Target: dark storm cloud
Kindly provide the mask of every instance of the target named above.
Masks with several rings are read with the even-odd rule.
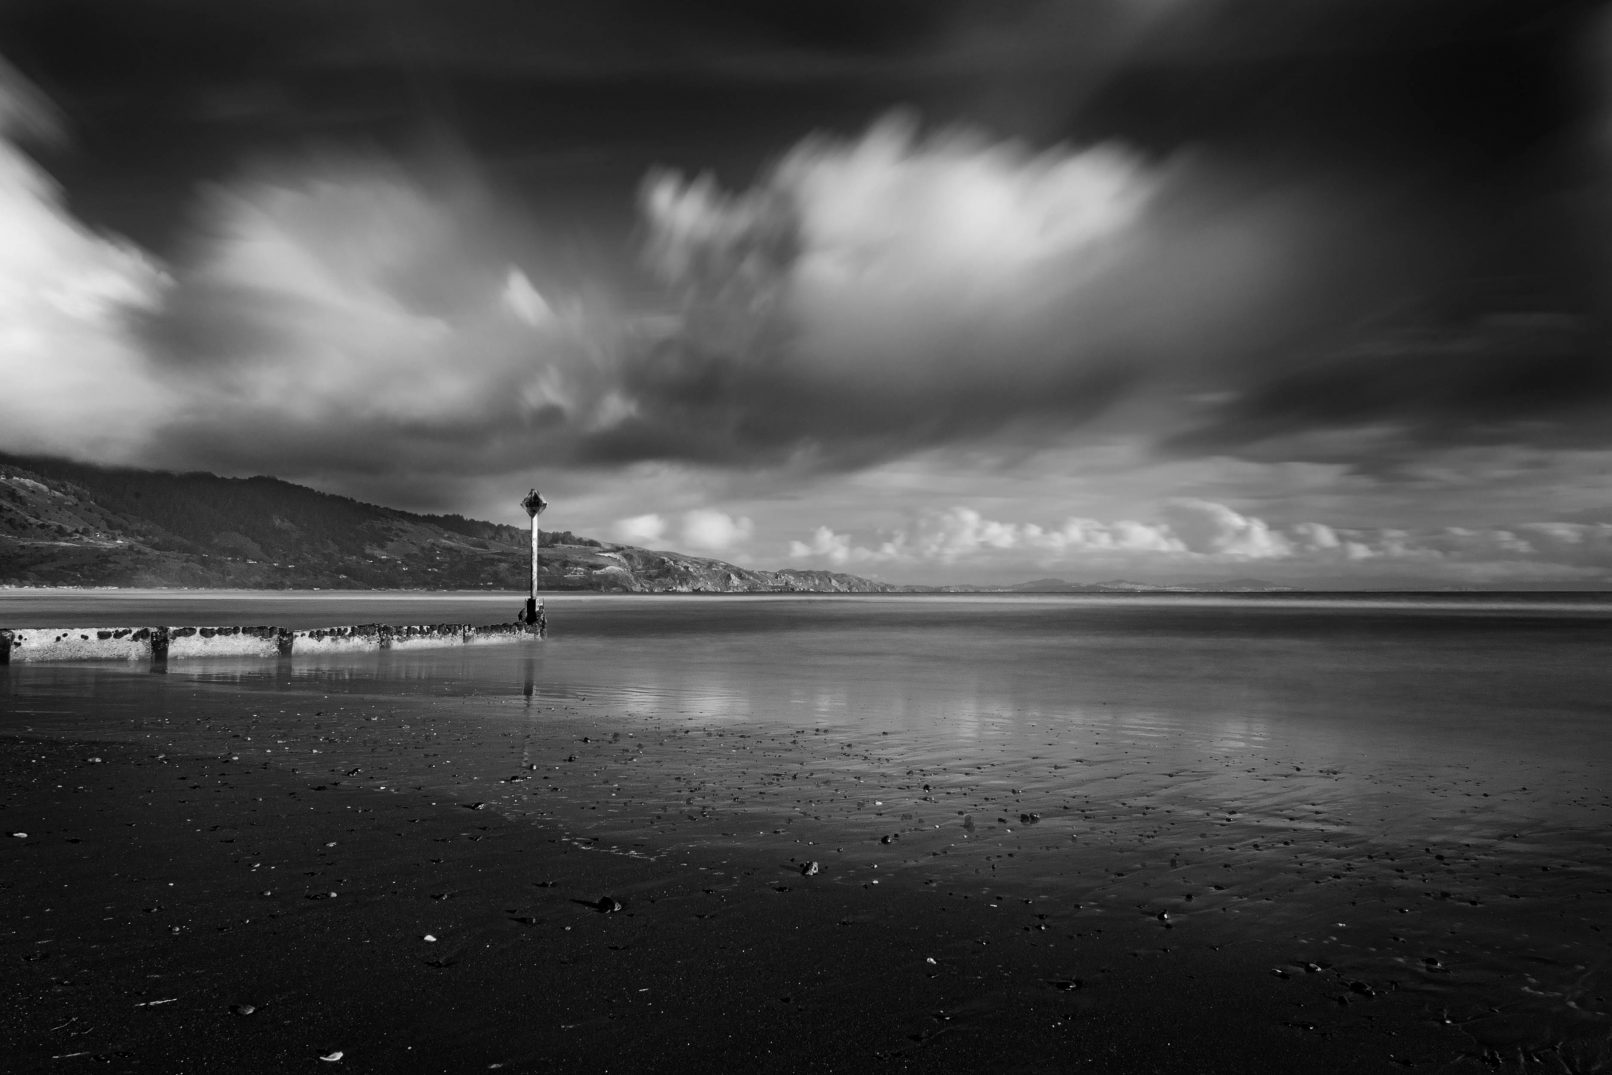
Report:
[[[1515,3],[1508,0],[1327,0],[1299,5],[1272,0],[1211,0],[1174,6],[1123,67],[1114,71],[1086,106],[1090,123],[1144,144],[1174,145],[1192,138],[1277,149],[1290,159],[1313,154],[1332,162],[1354,158],[1401,166],[1406,158],[1444,158],[1465,163],[1517,154],[1548,132],[1570,122],[1583,101],[1575,99],[1574,51],[1594,5],[1572,2]]]
[[[1294,364],[1292,370],[1248,386],[1244,394],[1214,407],[1197,427],[1174,438],[1168,448],[1181,453],[1230,452],[1272,439],[1323,430],[1387,427],[1403,440],[1433,446],[1511,442],[1561,445],[1606,443],[1609,435],[1603,420],[1612,398],[1612,365],[1606,358],[1607,340],[1582,319],[1559,314],[1515,311],[1486,313],[1465,324],[1432,324],[1375,335],[1355,346]]]
[[[508,0],[331,4],[319,2],[100,3],[95,0],[18,0],[0,7],[0,37],[8,55],[60,105],[73,143],[45,157],[81,217],[166,256],[181,241],[196,184],[232,181],[244,168],[320,150],[371,151],[407,159],[435,153],[467,157],[518,200],[526,214],[583,247],[577,263],[602,274],[629,275],[632,194],[646,171],[658,164],[714,170],[739,183],[814,128],[852,132],[899,103],[931,108],[928,52],[947,41],[951,5],[828,3],[806,5],[666,4],[657,2],[531,3]]]

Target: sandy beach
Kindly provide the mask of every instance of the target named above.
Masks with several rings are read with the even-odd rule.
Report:
[[[1604,933],[1610,889],[1598,838],[1611,807],[1597,773],[1597,688],[1561,631],[1538,681],[1496,660],[1470,631],[1443,645],[1424,622],[1414,663],[1371,658],[1377,627],[1300,653],[1291,669],[1241,667],[1251,628],[1201,648],[1161,645],[1144,680],[1124,634],[1089,642],[1081,677],[1034,682],[1038,642],[1024,635],[1020,666],[950,660],[946,633],[922,633],[930,664],[834,632],[789,635],[788,661],[774,666],[752,642],[768,609],[718,607],[710,634],[651,644],[625,618],[587,627],[588,606],[572,610],[573,634],[518,658],[505,651],[140,668],[44,666],[3,670],[6,723],[0,730],[0,1029],[16,1070],[226,1070],[1386,1072],[1597,1071],[1611,1061]],[[1564,671],[1577,673],[1546,734],[1509,742],[1483,722],[1483,705],[1510,706]],[[1375,663],[1342,718],[1303,700],[1316,683],[1369,657]],[[1439,702],[1414,688],[1433,674],[1445,688]],[[1464,680],[1441,663],[1473,662]]]
[[[1412,1005],[1356,993],[1335,973],[1301,966],[1313,949],[1276,938],[1228,951],[1151,916],[1092,912],[1029,884],[928,885],[917,870],[829,869],[803,876],[813,850],[630,856],[591,849],[540,827],[416,794],[378,795],[346,781],[216,757],[160,755],[138,745],[6,738],[3,745],[6,830],[5,891],[7,983],[0,1025],[22,1070],[48,1070],[100,1060],[119,1070],[297,1070],[340,1052],[342,1068],[368,1070],[798,1070],[1391,1071],[1471,1048],[1458,1029],[1431,1025]]]

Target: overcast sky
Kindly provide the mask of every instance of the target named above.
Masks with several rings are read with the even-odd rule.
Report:
[[[1612,24],[1599,4],[1537,0],[1155,0],[812,2],[8,0],[0,25],[0,449],[144,466],[275,476],[385,505],[518,523],[527,486],[543,490],[551,527],[766,567],[823,567],[904,582],[1260,579],[1310,586],[1598,587],[1612,584]]]

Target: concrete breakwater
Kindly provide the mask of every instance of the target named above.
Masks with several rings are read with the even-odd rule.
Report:
[[[214,656],[274,658],[311,653],[327,654],[368,650],[420,648],[536,640],[542,633],[519,622],[480,626],[453,624],[395,626],[374,624],[300,630],[268,626],[183,627],[47,628],[0,629],[0,663],[89,660],[158,661]]]

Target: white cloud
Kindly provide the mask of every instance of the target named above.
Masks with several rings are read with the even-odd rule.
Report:
[[[650,513],[617,520],[611,527],[611,535],[615,540],[625,544],[642,545],[653,545],[659,542],[667,531],[666,521],[661,515]]]
[[[951,128],[921,134],[915,122],[882,120],[857,140],[807,139],[745,192],[725,194],[708,178],[654,173],[640,192],[650,264],[688,301],[686,317],[646,376],[699,432],[726,430],[733,458],[757,458],[757,449],[809,449],[827,460],[857,444],[857,463],[895,458],[924,445],[969,441],[1011,422],[1041,417],[1060,430],[1099,414],[1138,380],[1238,359],[1286,329],[1293,273],[1291,251],[1312,207],[1299,196],[1224,198],[1210,215],[1202,196],[1228,182],[1203,161],[1147,162],[1119,145],[1057,146],[1041,151]]]
[[[788,554],[792,559],[812,559],[838,566],[846,563],[852,555],[852,540],[849,535],[836,533],[827,526],[819,526],[813,532],[811,541],[807,543],[796,540],[789,541]]]
[[[510,304],[510,287],[464,233],[470,222],[456,219],[455,208],[389,167],[363,162],[322,167],[310,173],[213,189],[207,202],[208,234],[188,260],[173,313],[193,367],[210,376],[202,382],[215,398],[248,395],[257,414],[301,419],[311,414],[340,414],[348,421],[436,421],[483,411],[531,378],[541,386],[531,405],[570,401],[571,387],[554,367],[535,368],[522,326],[502,324],[497,312]],[[543,301],[529,289],[517,301]]]
[[[914,123],[889,118],[873,127],[855,146],[810,141],[792,153],[779,168],[773,183],[800,207],[805,253],[798,270],[805,304],[836,308],[854,290],[863,296],[860,305],[883,299],[907,306],[933,299],[960,300],[1000,318],[1003,304],[1050,288],[1065,292],[1099,272],[1117,239],[1136,224],[1160,181],[1132,155],[1112,146],[1073,151],[1060,148],[1037,156],[1020,147],[951,131],[920,141]]]
[[[843,564],[904,562],[908,564],[951,564],[989,561],[1000,562],[1015,560],[1026,563],[1074,562],[1082,554],[1128,555],[1185,553],[1185,546],[1166,527],[1125,520],[1109,523],[1074,517],[1057,526],[991,520],[966,505],[919,513],[911,524],[870,545],[856,544],[850,535],[837,533],[827,526],[817,527],[810,542],[792,541],[789,547],[791,557]]]
[[[899,532],[871,546],[857,545],[850,534],[838,533],[826,526],[819,526],[813,532],[810,543],[792,539],[788,545],[788,554],[791,559],[825,563],[838,567],[849,565],[870,565],[904,561],[913,562],[916,558],[907,547],[908,535],[904,532]]]
[[[967,507],[954,507],[943,511],[927,514],[921,518],[912,539],[914,554],[921,559],[938,561],[944,563],[988,549],[1012,549],[1023,542],[1023,535],[1019,527],[985,519],[979,512]]]
[[[749,541],[754,534],[754,525],[749,517],[734,517],[713,509],[695,509],[684,513],[682,518],[681,539],[686,546],[705,552],[727,552]]]
[[[1342,543],[1335,530],[1326,524],[1312,522],[1298,523],[1291,528],[1293,540],[1298,547],[1317,550],[1339,548]]]
[[[1166,527],[1126,519],[1110,523],[1072,516],[1059,525],[1045,526],[1035,523],[1011,523],[987,519],[972,508],[957,506],[941,511],[921,513],[909,538],[904,532],[902,545],[920,559],[948,563],[974,556],[1018,552],[1043,564],[1083,553],[1171,554],[1185,551],[1183,544]]]
[[[143,441],[156,417],[162,413],[169,394],[154,382],[129,323],[134,316],[157,307],[170,280],[160,264],[131,243],[92,232],[69,214],[59,187],[11,140],[11,134],[44,123],[13,72],[0,68],[0,387],[0,446],[14,451],[116,457]]]
[[[1253,559],[1281,558],[1293,554],[1293,543],[1287,536],[1275,531],[1264,520],[1245,516],[1224,505],[1201,500],[1184,498],[1171,501],[1164,506],[1163,515],[1174,534],[1190,553]]]
[[[920,514],[884,540],[859,545],[852,535],[819,525],[809,541],[789,542],[791,559],[835,566],[864,563],[898,564],[912,572],[941,569],[962,580],[973,570],[996,578],[1013,571],[1020,580],[1033,570],[1058,569],[1080,579],[1094,572],[1185,573],[1216,569],[1231,570],[1254,559],[1301,580],[1304,572],[1329,571],[1366,580],[1403,578],[1406,571],[1418,570],[1459,583],[1483,575],[1527,582],[1612,573],[1612,524],[1532,523],[1512,527],[1470,528],[1449,527],[1420,531],[1398,528],[1347,528],[1311,521],[1281,526],[1212,501],[1174,498],[1159,505],[1159,522],[1102,521],[1072,516],[1060,524],[992,520],[965,505]]]
[[[162,465],[190,465],[200,455],[212,466],[272,471],[289,479],[315,473],[327,484],[379,472],[408,471],[424,479],[439,474],[492,473],[573,459],[589,434],[609,435],[637,412],[619,383],[619,353],[625,322],[579,301],[553,302],[538,292],[513,258],[534,259],[539,253],[512,247],[524,232],[510,224],[515,214],[464,178],[429,183],[395,163],[374,157],[303,161],[208,191],[193,242],[177,261],[175,285],[146,332],[146,343],[177,403],[161,429]]]
[[[914,122],[893,117],[877,124],[855,143],[811,138],[794,149],[759,186],[739,195],[724,195],[707,176],[684,182],[675,174],[659,173],[646,185],[641,204],[650,227],[650,262],[673,282],[715,283],[723,301],[785,300],[800,334],[790,356],[810,367],[849,376],[866,388],[886,380],[892,365],[971,378],[983,351],[1023,372],[1045,360],[1050,340],[1015,349],[989,346],[1020,337],[1027,320],[1047,331],[1047,320],[1112,265],[1160,182],[1136,158],[1117,148],[1055,149],[1039,155],[1012,143],[992,143],[964,131],[943,131],[921,139]]]
[[[0,448],[125,464],[273,474],[368,499],[387,496],[400,506],[446,507],[441,490],[476,476],[529,470],[535,458],[551,466],[596,452],[615,464],[653,456],[631,429],[643,413],[622,366],[633,324],[595,293],[557,300],[538,291],[524,267],[543,261],[517,210],[480,187],[469,169],[438,171],[426,179],[394,161],[360,154],[285,160],[204,190],[168,265],[127,242],[95,233],[72,216],[57,185],[15,144],[17,131],[48,128],[40,109],[0,60],[0,438]],[[399,473],[408,473],[410,492],[396,498]]]

